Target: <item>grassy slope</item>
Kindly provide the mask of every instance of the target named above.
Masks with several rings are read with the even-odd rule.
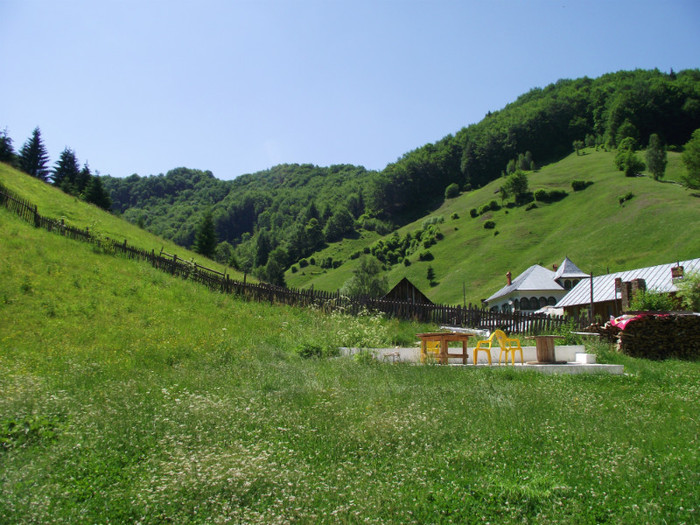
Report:
[[[293,354],[296,345],[381,344],[402,341],[424,327],[324,315],[318,312],[237,301],[152,269],[146,264],[105,255],[92,246],[36,229],[0,207],[0,516],[9,523],[142,522],[348,523],[368,520],[380,523],[496,522],[501,523],[694,522],[697,518],[700,466],[698,454],[698,363],[655,363],[606,355],[625,364],[629,376],[553,377],[501,369],[365,365],[349,359],[303,360]]]
[[[572,155],[529,175],[530,189],[561,189],[569,192],[569,196],[558,203],[539,205],[537,209],[526,212],[524,207],[488,213],[475,219],[470,218],[469,210],[499,199],[497,192],[502,182],[497,180],[478,190],[447,201],[430,216],[443,216],[446,222],[440,226],[445,238],[430,249],[436,260],[418,263],[416,253],[411,256],[412,266],[395,265],[388,274],[391,287],[405,275],[436,302],[461,303],[464,282],[467,302],[477,303],[505,285],[505,273],[510,270],[515,276],[535,263],[550,267],[568,256],[584,271],[598,274],[700,256],[697,241],[700,236],[700,199],[690,191],[669,181],[677,181],[682,171],[681,155],[670,153],[666,182],[656,182],[648,177],[626,178],[613,165],[614,153],[588,149],[583,156]],[[287,274],[289,285],[336,290],[351,276],[357,262],[347,260],[339,269],[312,275]],[[593,180],[593,185],[580,192],[571,191],[571,180]],[[431,289],[426,276],[429,264],[434,268],[438,285]],[[617,197],[631,191],[636,196],[620,207]],[[400,234],[420,228],[422,219],[399,230]],[[482,227],[485,220],[495,220],[497,234]],[[330,247],[316,255],[317,262],[334,248]],[[449,219],[454,212],[460,216],[457,220]]]
[[[66,194],[54,187],[11,168],[6,164],[0,162],[0,183],[37,206],[40,214],[49,218],[64,219],[66,224],[83,229],[88,226],[93,233],[121,241],[125,239],[131,244],[139,248],[160,252],[161,248],[167,253],[176,254],[181,258],[195,261],[202,265],[222,272],[226,272],[234,279],[243,279],[243,275],[231,268],[227,268],[173,243],[148,232],[114,215],[107,213],[95,206],[86,204],[75,197]]]

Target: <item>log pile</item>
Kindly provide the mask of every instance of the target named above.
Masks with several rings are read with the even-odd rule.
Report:
[[[596,333],[601,337],[601,340],[605,340],[612,343],[618,341],[618,336],[621,330],[617,327],[612,325],[610,322],[606,322],[605,324],[595,323],[583,328],[583,332]]]
[[[686,314],[672,314],[670,315],[647,315],[629,322],[619,335],[621,351],[629,356],[657,359],[675,358],[689,360],[695,360],[700,359],[700,315]]]

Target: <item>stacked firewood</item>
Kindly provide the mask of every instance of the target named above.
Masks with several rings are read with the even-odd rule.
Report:
[[[594,333],[598,334],[602,339],[611,342],[617,342],[617,338],[620,332],[620,329],[609,322],[604,323],[606,324],[594,323],[584,328],[582,332]]]
[[[630,356],[654,359],[663,359],[672,357],[682,359],[700,359],[700,315],[686,314],[671,314],[669,315],[646,315],[631,321],[627,325],[619,334],[620,348],[622,352]]]

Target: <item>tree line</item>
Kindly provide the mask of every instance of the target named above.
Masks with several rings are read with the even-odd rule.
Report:
[[[0,132],[0,162],[4,162],[20,170],[29,175],[56,186],[66,193],[79,197],[106,210],[110,210],[112,203],[108,191],[104,189],[99,173],[93,175],[86,161],[81,168],[75,153],[72,149],[66,147],[52,168],[49,165],[50,161],[48,153],[41,134],[40,128],[36,127],[29,138],[25,142],[19,152],[15,152],[13,142],[6,129]]]

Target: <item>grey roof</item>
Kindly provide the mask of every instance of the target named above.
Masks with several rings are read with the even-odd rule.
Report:
[[[589,276],[581,270],[566,256],[564,260],[560,265],[555,275],[554,279],[567,278],[584,278]]]
[[[678,265],[683,266],[686,275],[690,272],[700,272],[700,258],[637,269],[598,276],[593,276],[593,302],[598,303],[619,299],[619,294],[615,290],[615,279],[619,277],[625,282],[640,278],[645,280],[647,290],[652,290],[660,292],[673,292],[678,290],[672,281],[671,268]],[[557,303],[555,307],[564,307],[590,304],[591,300],[590,293],[590,278],[581,281],[562,299]]]
[[[564,289],[554,281],[554,272],[539,265],[533,265],[512,280],[512,284],[502,288],[486,300],[488,302],[507,295],[514,291],[538,291],[555,290],[560,291]]]

